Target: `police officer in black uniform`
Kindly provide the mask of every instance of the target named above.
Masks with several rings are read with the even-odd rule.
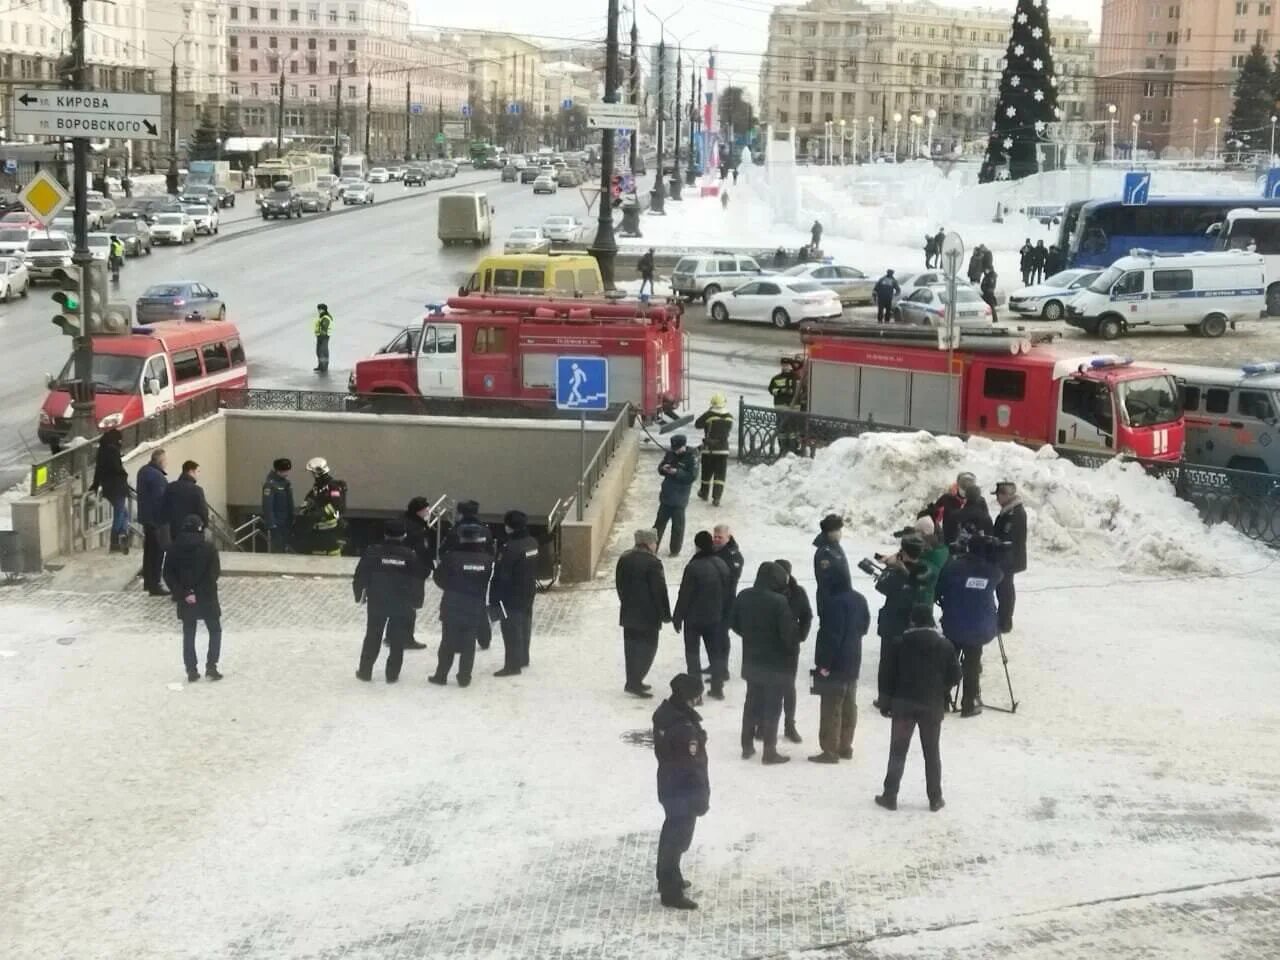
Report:
[[[708,813],[710,791],[706,745],[707,737],[694,704],[701,696],[702,686],[698,678],[680,673],[671,680],[672,695],[660,705],[653,715],[653,738],[655,754],[658,762],[657,781],[658,798],[666,814],[659,841],[656,870],[662,905],[675,909],[694,910],[699,906],[685,892],[690,885],[683,877],[679,861],[690,846],[698,817]]]
[[[387,683],[396,683],[401,670],[405,643],[411,636],[415,612],[424,602],[425,573],[415,552],[405,541],[405,526],[397,520],[385,525],[383,543],[370,546],[359,561],[353,579],[353,590],[356,602],[367,600],[367,627],[356,677],[363,681],[371,681],[373,667],[384,639],[389,648],[385,669]]]
[[[695,428],[703,430],[704,436],[701,451],[701,478],[698,497],[705,502],[709,495],[714,506],[720,506],[726,479],[729,456],[729,441],[733,426],[733,417],[722,394],[717,393],[712,396],[709,409],[700,415],[694,422]]]
[[[460,687],[470,685],[474,661],[476,643],[482,628],[488,625],[486,600],[494,563],[487,539],[487,529],[481,524],[458,524],[453,532],[456,536],[458,546],[441,557],[432,578],[443,593],[440,608],[442,635],[436,672],[428,678],[432,684],[445,685],[456,653],[460,658],[457,680]]]
[[[455,510],[456,516],[454,524],[446,536],[440,552],[443,554],[460,548],[461,541],[460,536],[462,530],[468,527],[483,538],[486,553],[492,558],[496,556],[496,547],[492,532],[487,524],[479,519],[479,503],[474,500],[464,500],[457,503]],[[476,640],[481,650],[489,649],[492,639],[491,622],[485,617]]]
[[[843,518],[836,514],[829,514],[820,522],[820,532],[813,542],[815,548],[814,569],[816,584],[816,605],[818,617],[822,618],[825,602],[831,594],[841,592],[850,580],[850,574],[847,558],[840,544],[843,527]]]
[[[490,608],[499,617],[504,646],[504,666],[493,675],[499,677],[519,675],[522,669],[528,667],[534,598],[536,593],[536,574],[539,549],[537,540],[528,533],[526,513],[513,509],[505,515],[503,524],[508,538],[497,556],[489,596]]]
[[[436,532],[429,524],[431,509],[430,501],[426,497],[418,496],[411,499],[407,506],[404,519],[406,538],[406,543],[416,555],[421,565],[421,575],[424,581],[434,572],[436,561]],[[406,650],[425,649],[426,644],[417,641],[414,632],[416,621],[416,615],[410,625],[409,635],[404,645]]]

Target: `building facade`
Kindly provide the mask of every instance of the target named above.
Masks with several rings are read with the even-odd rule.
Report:
[[[170,139],[168,123],[165,124],[166,140],[151,151],[166,160],[171,146],[176,142],[179,149],[202,121],[221,129],[225,122],[227,30],[226,6],[216,0],[142,0],[146,10],[146,41],[155,76],[155,90],[163,96],[164,117],[169,118],[174,66],[177,70],[175,111],[176,135]]]
[[[499,144],[518,151],[526,151],[538,145],[543,118],[548,108],[544,63],[545,49],[530,41],[510,34],[468,31],[459,40],[467,52],[469,76],[469,103],[476,121],[477,131],[495,139]]]
[[[1012,21],[1011,11],[952,8],[928,2],[894,3],[851,0],[812,0],[804,6],[775,8],[770,18],[768,45],[759,76],[759,114],[762,122],[796,130],[799,152],[815,155],[830,120],[835,137],[843,119],[847,156],[855,142],[860,154],[868,149],[872,130],[877,153],[889,145],[896,126],[904,144],[913,128],[920,132],[932,112],[934,149],[948,152],[957,147],[979,150],[984,146],[998,95]],[[1087,21],[1071,17],[1050,17],[1059,102],[1064,121],[1087,121],[1094,111],[1094,54]]]

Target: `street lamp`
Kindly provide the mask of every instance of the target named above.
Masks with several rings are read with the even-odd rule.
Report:
[[[1214,129],[1213,162],[1217,163],[1219,156],[1219,140],[1221,117],[1214,117],[1213,121]]]
[[[1107,105],[1109,116],[1108,124],[1109,136],[1109,161],[1114,163],[1115,159],[1115,129],[1117,106],[1113,103]]]
[[[892,117],[894,126],[893,125],[892,151],[895,164],[898,159],[898,126],[902,119],[900,112],[895,112]]]
[[[926,153],[929,158],[932,158],[933,152],[933,134],[934,122],[937,117],[937,111],[931,107],[927,112],[928,124],[927,137],[927,148]]]
[[[846,131],[845,133],[846,122],[843,118],[839,120],[840,134],[840,138],[839,142],[840,146],[839,155],[839,161],[840,165],[844,166],[844,150]]]
[[[285,106],[286,60],[282,58],[280,64],[278,100],[277,156],[283,155],[283,117]],[[290,57],[288,62],[295,62],[295,58]]]
[[[176,51],[179,44],[190,40],[189,35],[184,34],[176,40],[170,42],[172,59],[170,73],[170,153],[168,170],[166,174],[166,192],[172,195],[177,195],[179,191],[179,176],[177,158],[178,140],[177,125],[178,68],[176,60]]]
[[[919,114],[915,114],[910,118],[913,128],[911,136],[912,138],[912,154],[913,158],[918,158],[920,150],[921,140],[920,135],[923,122],[923,117]]]
[[[1138,144],[1139,134],[1139,125],[1141,118],[1141,114],[1137,113],[1133,114],[1132,129],[1131,168],[1135,165],[1137,161]]]
[[[342,93],[344,80],[347,75],[347,67],[356,61],[352,58],[348,58],[339,62],[339,68],[336,87],[336,111],[333,153],[333,176],[341,176],[341,159],[342,155],[341,138],[343,125],[342,106]]]
[[[868,116],[868,162],[873,162],[875,145],[875,116]]]
[[[1194,161],[1196,157],[1198,126],[1198,118],[1193,118],[1192,156],[1191,159]]]
[[[665,17],[660,17],[646,5],[645,9],[659,23],[660,31],[657,66],[659,94],[657,108],[657,148],[655,182],[651,191],[650,212],[657,214],[664,213],[666,194],[663,177],[664,145],[666,102],[665,78],[666,74],[665,59],[666,52],[665,39],[665,25],[667,21],[682,12],[678,9]],[[638,136],[638,129],[631,135]]]
[[[1274,114],[1270,118],[1270,156],[1269,163],[1271,167],[1275,167],[1275,142],[1277,118]]]

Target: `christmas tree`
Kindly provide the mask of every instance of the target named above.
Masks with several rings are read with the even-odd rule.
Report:
[[[1269,127],[1269,119],[1276,109],[1276,104],[1273,94],[1273,77],[1268,57],[1260,44],[1255,44],[1240,69],[1234,90],[1233,108],[1226,131],[1228,139],[1239,139],[1256,147],[1262,145],[1263,131]]]
[[[979,177],[980,183],[1005,178],[1016,179],[1038,172],[1037,143],[1043,142],[1046,125],[1057,121],[1061,115],[1057,105],[1057,82],[1050,45],[1047,0],[1018,0],[987,149]]]

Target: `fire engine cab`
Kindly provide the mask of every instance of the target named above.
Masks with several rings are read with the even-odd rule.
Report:
[[[554,400],[556,357],[564,355],[603,356],[609,358],[610,402],[629,402],[645,420],[683,404],[687,397],[686,345],[680,304],[651,305],[636,301],[618,302],[470,296],[428,306],[428,313],[419,324],[408,327],[374,355],[357,362],[349,382],[349,392],[360,397],[387,394],[440,398],[475,398],[546,401]]]
[[[1145,367],[1115,356],[1081,356],[1055,352],[1048,335],[1028,336],[1002,327],[962,331],[951,353],[951,377],[947,376],[949,351],[939,346],[938,332],[885,325],[811,324],[801,332],[805,347],[804,395],[809,413],[947,433],[964,433],[1106,455],[1119,454],[1161,460],[1182,459],[1185,425],[1174,379],[1162,369]]]

